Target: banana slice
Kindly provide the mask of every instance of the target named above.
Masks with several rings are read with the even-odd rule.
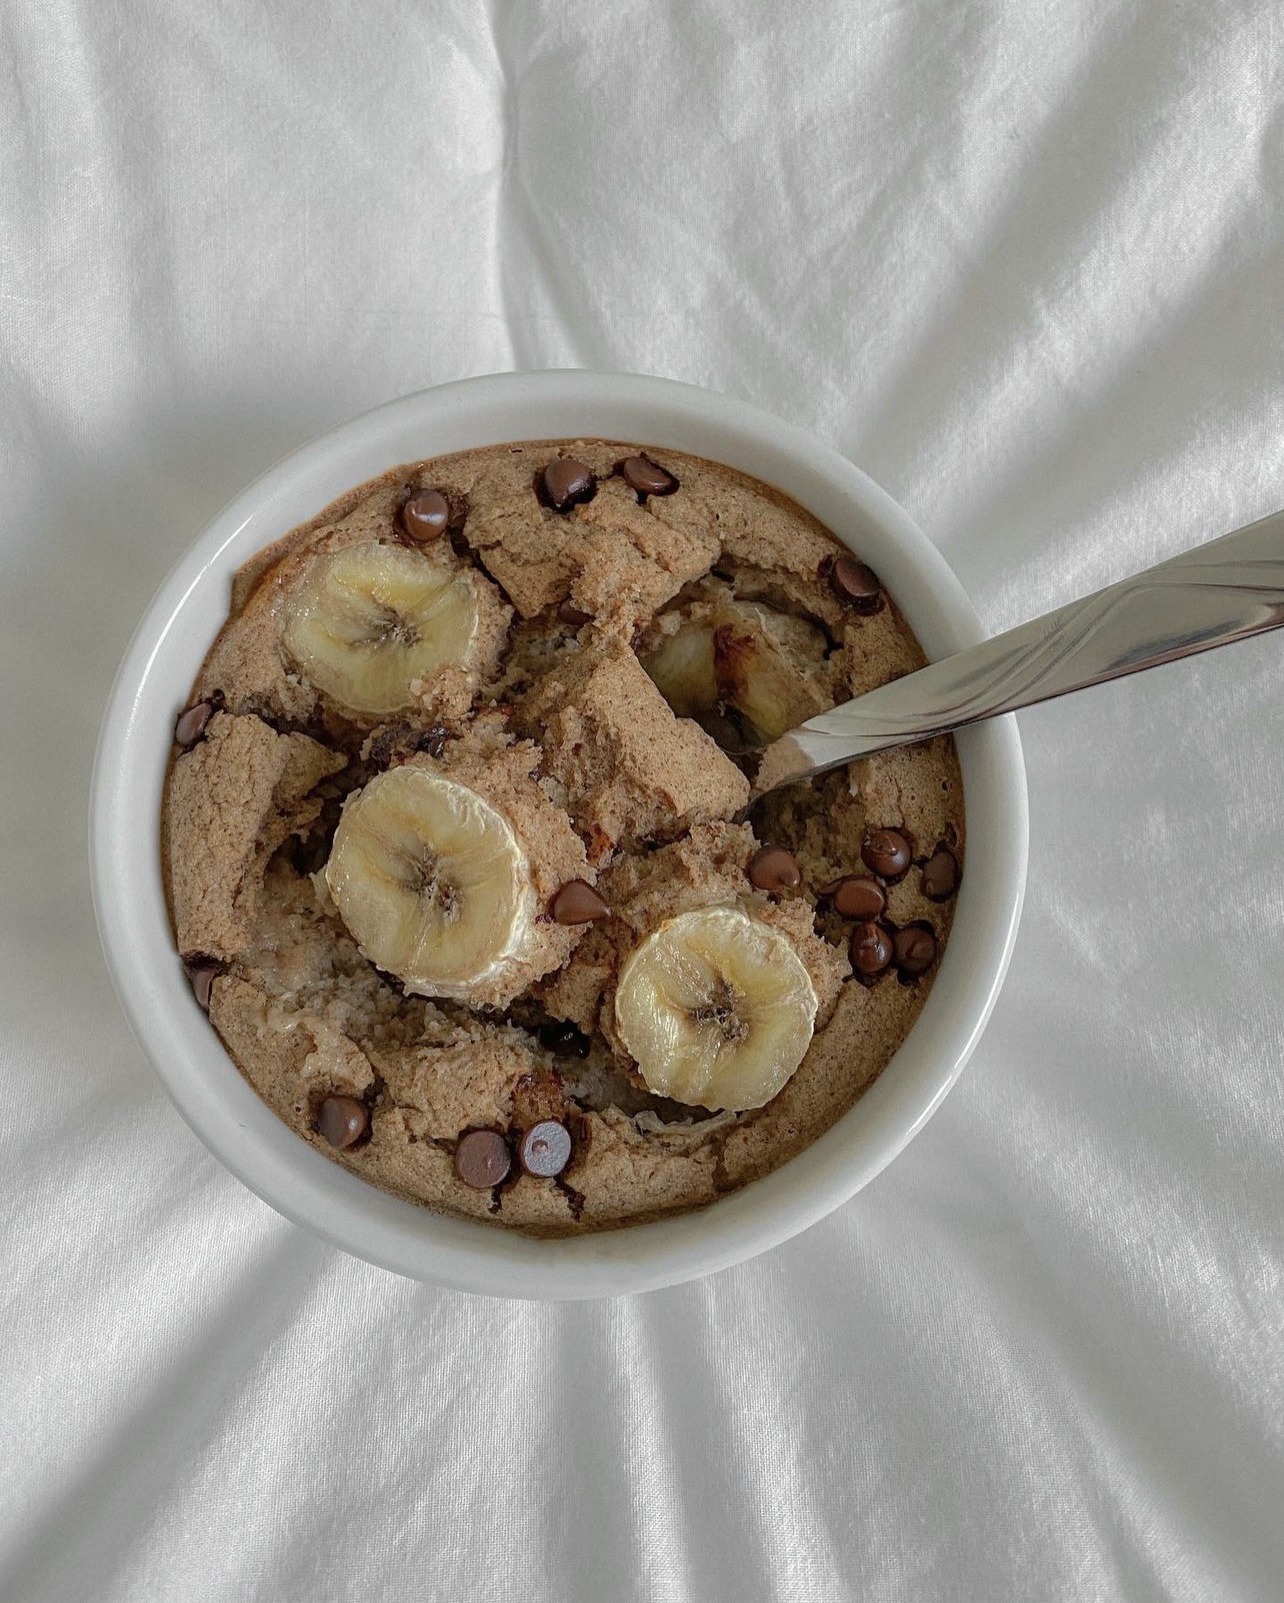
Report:
[[[715,674],[723,700],[733,704],[765,742],[770,742],[829,705],[828,697],[817,681],[817,662],[811,661],[809,670],[798,666],[798,661],[806,662],[814,649],[823,655],[823,645],[815,647],[821,636],[808,623],[754,603],[741,603],[727,610],[735,615],[722,622],[714,633]]]
[[[507,819],[469,787],[427,768],[407,765],[379,774],[346,803],[324,873],[333,901],[364,957],[401,979],[409,992],[465,1000],[473,989],[519,962],[531,942],[538,906],[528,859]]]
[[[674,713],[680,717],[696,717],[713,709],[719,698],[714,668],[713,642],[714,628],[709,621],[685,621],[674,632],[663,637],[655,648],[642,659],[642,665]]]
[[[736,908],[713,907],[680,914],[659,927],[634,950],[621,970],[614,1002],[618,1036],[653,1092],[685,1103],[722,1111],[761,1107],[779,1092],[805,1055],[813,1033],[819,999],[808,973],[787,936]]]
[[[675,713],[704,722],[720,708],[732,707],[746,720],[762,743],[771,741],[830,704],[820,679],[825,645],[818,631],[805,622],[754,603],[723,600],[698,615],[683,620],[674,631],[663,636],[643,659],[643,665]]]
[[[468,576],[402,546],[368,543],[322,554],[314,559],[283,621],[282,642],[291,658],[318,690],[356,713],[386,715],[414,705],[416,697],[412,686],[447,665],[467,666],[478,633],[479,615],[476,595]]]

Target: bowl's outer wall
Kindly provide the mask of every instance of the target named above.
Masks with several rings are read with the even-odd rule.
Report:
[[[378,1191],[298,1140],[243,1080],[191,996],[175,952],[164,897],[158,847],[162,787],[175,716],[227,611],[231,575],[245,559],[354,485],[399,463],[519,439],[605,437],[702,454],[772,483],[802,503],[875,567],[933,659],[981,639],[978,618],[946,563],[904,512],[850,462],[800,430],[733,399],[658,378],[557,371],[469,379],[393,401],[313,442],[271,468],[218,516],[177,565],[144,616],[112,688],[95,761],[90,844],[95,910],[112,978],[135,1032],[185,1120],[227,1167],[275,1209],[349,1251],[397,1272],[470,1292],[534,1298],[577,1298],[647,1290],[724,1268],[779,1243],[826,1215],[876,1175],[922,1126],[961,1072],[994,1005],[1015,937],[1025,880],[1028,830],[1024,773],[1015,722],[1009,717],[959,734],[968,833],[965,874],[951,937],[924,1011],[893,1061],[847,1115],[783,1168],[703,1212],[552,1243],[429,1212]]]

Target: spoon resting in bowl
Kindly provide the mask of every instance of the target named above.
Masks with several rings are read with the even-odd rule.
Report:
[[[753,783],[752,802],[773,790],[884,749],[928,738],[1100,683],[1221,646],[1284,625],[1284,515],[1281,511],[884,685],[806,721],[765,748]]]

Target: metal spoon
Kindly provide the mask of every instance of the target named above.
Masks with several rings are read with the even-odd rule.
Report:
[[[805,722],[765,748],[754,785],[754,801],[774,789],[881,750],[927,738],[1099,683],[1201,652],[1284,625],[1284,510],[889,683]]]

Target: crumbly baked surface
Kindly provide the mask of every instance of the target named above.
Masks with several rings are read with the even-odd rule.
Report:
[[[914,1023],[937,969],[853,976],[847,948],[854,921],[836,911],[825,889],[846,875],[870,876],[861,854],[871,830],[898,830],[913,851],[909,870],[882,880],[887,932],[923,925],[945,946],[954,902],[925,894],[923,865],[943,845],[963,861],[962,779],[950,739],[900,749],[768,798],[748,824],[733,821],[749,796],[744,719],[723,702],[695,718],[677,716],[644,666],[678,627],[693,622],[718,631],[721,694],[760,684],[755,646],[740,650],[727,608],[754,602],[768,621],[771,693],[793,722],[922,665],[922,651],[889,597],[872,613],[856,610],[827,571],[844,547],[805,510],[772,488],[718,464],[657,447],[648,454],[679,481],[674,493],[639,495],[616,470],[640,446],[600,441],[542,441],[487,448],[400,467],[353,490],[247,563],[235,579],[228,621],[210,650],[190,700],[212,707],[200,739],[176,752],[166,784],[162,847],[177,948],[186,962],[210,970],[209,1017],[243,1075],[299,1137],[372,1183],[429,1207],[549,1236],[617,1226],[707,1204],[785,1163],[846,1112],[887,1063]],[[405,762],[441,767],[485,795],[531,843],[541,899],[575,878],[595,885],[611,915],[576,927],[544,919],[518,994],[454,1001],[411,996],[362,956],[326,892],[321,870],[345,799],[381,770]],[[764,1108],[709,1114],[650,1094],[613,1028],[613,991],[623,961],[640,937],[677,912],[724,902],[742,907],[789,936],[818,993],[816,1032],[801,1066]],[[414,708],[391,719],[345,711],[300,673],[281,646],[281,616],[316,553],[397,539],[399,509],[422,488],[438,489],[450,507],[450,531],[422,554],[473,588],[479,626],[470,659],[426,680]],[[489,1190],[463,1183],[453,1156],[463,1132],[492,1128],[514,1139],[543,1118],[560,1120],[573,1135],[571,1162],[553,1179],[521,1170]],[[593,498],[560,512],[536,491],[541,471],[559,455],[587,463],[598,479]],[[318,1109],[329,1096],[355,1099],[369,1118],[363,1139],[340,1151],[318,1130]],[[783,892],[754,888],[748,864],[766,842],[793,852],[803,883]]]

